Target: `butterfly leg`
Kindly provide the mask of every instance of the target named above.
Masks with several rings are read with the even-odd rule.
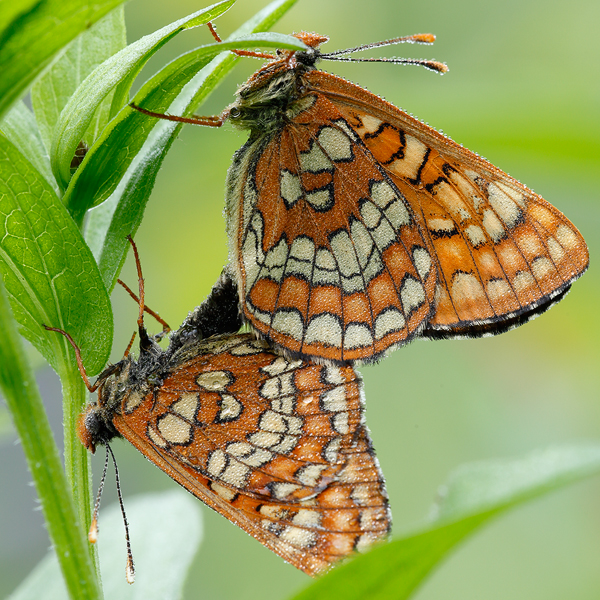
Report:
[[[128,105],[133,109],[144,114],[158,119],[204,126],[219,127],[223,124],[224,120],[223,116],[213,116],[199,117],[195,116],[191,117],[184,117],[155,112],[147,110],[139,106],[132,102]]]
[[[232,53],[238,56],[247,56],[257,58],[262,58],[271,60],[276,58],[276,56],[272,54],[255,52],[253,51],[235,50],[231,50]],[[218,34],[214,25],[212,22],[208,22],[207,25],[212,35],[217,42],[221,42],[223,41]]]

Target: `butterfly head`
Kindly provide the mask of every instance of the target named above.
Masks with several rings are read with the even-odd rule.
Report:
[[[97,399],[86,407],[85,411],[79,417],[77,427],[77,435],[84,446],[94,454],[97,445],[103,445],[120,435],[112,424],[112,417],[120,408],[123,397],[130,387],[130,376],[132,364],[135,364],[131,356],[129,355],[117,363],[109,366],[98,376],[97,385]]]

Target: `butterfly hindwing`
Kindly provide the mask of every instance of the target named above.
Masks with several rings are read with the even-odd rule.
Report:
[[[248,335],[220,336],[203,341],[163,382],[158,395],[128,396],[123,400],[121,413],[113,421],[120,433],[181,485],[294,565],[311,574],[327,568],[332,562],[385,536],[391,526],[385,487],[363,419],[360,378],[351,367],[334,367],[287,360],[272,353],[266,343]]]
[[[257,330],[277,344],[298,355],[319,356],[336,362],[374,359],[392,346],[406,342],[419,332],[432,312],[435,292],[436,272],[421,227],[390,177],[378,165],[334,105],[321,95],[314,95],[289,125],[270,135],[253,140],[240,152],[229,173],[228,216],[235,263],[240,269],[242,303],[245,315]]]

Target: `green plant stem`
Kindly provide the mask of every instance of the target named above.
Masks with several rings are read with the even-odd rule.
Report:
[[[20,338],[6,296],[3,285],[0,279],[0,329],[2,336],[0,343],[0,384],[22,444],[23,450],[36,488],[52,542],[71,598],[79,600],[95,600],[101,598],[101,592],[86,540],[79,522],[59,455],[30,365],[25,358]]]
[[[85,532],[89,530],[91,519],[91,509],[93,505],[91,458],[90,452],[85,448],[77,436],[77,421],[87,400],[87,389],[83,383],[80,372],[76,369],[66,369],[60,376],[63,392],[64,459],[67,478],[72,494],[79,520]],[[90,556],[94,558],[94,546],[88,545]],[[69,362],[73,365],[74,361]]]

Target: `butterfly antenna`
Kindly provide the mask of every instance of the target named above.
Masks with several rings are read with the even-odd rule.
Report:
[[[320,59],[344,62],[383,62],[395,64],[412,65],[418,65],[439,73],[444,73],[448,71],[447,65],[438,61],[421,59],[410,59],[394,57],[386,58],[355,58],[346,55],[359,51],[402,43],[409,43],[432,44],[435,40],[434,34],[416,34],[409,36],[405,36],[368,44],[346,49],[321,54]]]
[[[116,459],[112,450],[108,444],[106,444],[107,452],[107,463],[108,461],[108,452],[111,455],[115,470],[115,477],[119,503],[124,523],[127,552],[126,571],[126,579],[129,584],[133,584],[135,579],[135,570],[130,541],[129,528],[122,497],[119,473]],[[106,471],[106,464],[105,466],[105,473]]]
[[[88,534],[88,539],[90,543],[95,544],[98,538],[98,517],[100,504],[106,478],[109,461],[109,447],[106,443],[106,451],[104,467],[94,506],[91,524]]]

